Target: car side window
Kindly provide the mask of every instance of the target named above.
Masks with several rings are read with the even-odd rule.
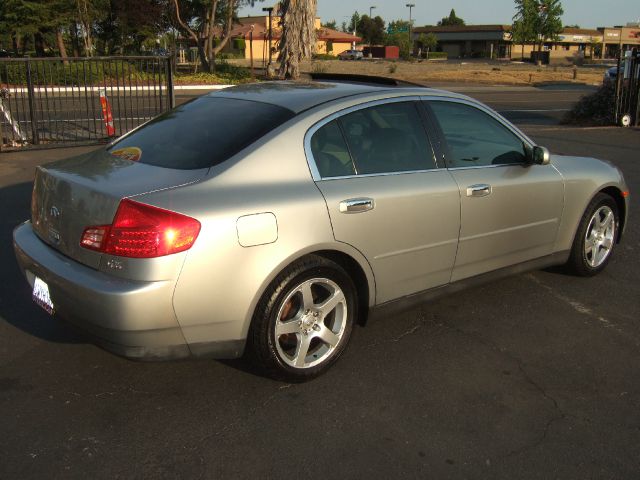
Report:
[[[311,146],[312,154],[321,177],[325,178],[332,177],[346,176],[355,174],[352,160],[337,120],[333,120],[320,128],[314,134],[311,139]]]
[[[451,168],[511,164],[521,164],[526,162],[524,142],[498,121],[486,113],[472,106],[460,103],[448,101],[430,101],[428,104],[431,108],[441,128],[447,143],[449,151],[447,166]]]
[[[343,116],[339,119],[358,175],[368,174],[400,172],[432,169],[436,168],[434,157],[425,132],[417,107],[414,102],[397,102],[379,105],[359,110]]]

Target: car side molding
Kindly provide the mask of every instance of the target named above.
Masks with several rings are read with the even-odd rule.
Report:
[[[473,277],[467,278],[445,285],[420,292],[371,307],[369,311],[368,319],[376,319],[398,314],[406,311],[428,302],[447,295],[495,281],[510,276],[559,265],[565,264],[569,260],[570,251],[567,250],[506,267]]]

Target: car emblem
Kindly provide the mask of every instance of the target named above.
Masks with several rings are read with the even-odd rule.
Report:
[[[55,206],[52,206],[50,210],[50,216],[55,219],[59,218],[61,213],[59,209]]]
[[[61,241],[61,237],[60,233],[52,228],[49,228],[48,234],[49,238],[50,241],[54,244],[58,245]]]

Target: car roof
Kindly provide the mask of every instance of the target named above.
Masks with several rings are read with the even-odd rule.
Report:
[[[372,95],[388,93],[392,96],[396,96],[400,92],[407,95],[444,94],[440,91],[414,85],[402,86],[393,86],[393,80],[389,80],[385,84],[381,84],[353,81],[273,81],[239,85],[216,91],[206,95],[212,98],[220,97],[231,98],[268,103],[286,108],[294,112],[298,113],[331,101],[361,95],[371,94]],[[446,93],[451,96],[457,96],[448,92]]]

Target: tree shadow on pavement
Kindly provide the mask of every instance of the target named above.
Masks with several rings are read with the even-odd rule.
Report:
[[[49,316],[31,300],[31,288],[19,269],[13,250],[13,229],[18,225],[30,217],[30,206],[32,182],[24,182],[0,188],[0,321],[5,321],[28,334],[44,340],[59,343],[85,343],[80,335],[69,326]]]

